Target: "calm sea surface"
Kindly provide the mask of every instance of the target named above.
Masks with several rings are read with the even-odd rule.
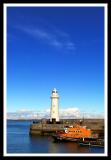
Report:
[[[30,136],[29,133],[29,128],[31,123],[32,125],[32,121],[20,121],[8,120],[7,125],[7,153],[104,153],[104,148],[81,146],[79,144],[72,142],[53,142],[53,140],[51,136],[45,137],[47,136],[40,136],[34,137],[36,136]]]

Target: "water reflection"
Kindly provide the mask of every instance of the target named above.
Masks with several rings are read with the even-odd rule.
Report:
[[[51,153],[59,153],[59,148],[57,143],[53,143],[53,141],[51,137],[49,139],[50,142],[48,146],[48,152]]]
[[[41,136],[30,136],[29,140],[30,138],[30,152],[33,153],[48,153],[48,148],[47,137]]]

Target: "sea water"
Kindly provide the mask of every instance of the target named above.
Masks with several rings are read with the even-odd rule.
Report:
[[[7,153],[43,153],[47,154],[46,153],[83,153],[104,153],[104,148],[94,147],[85,146],[81,146],[78,144],[74,142],[54,142],[53,138],[50,136],[30,136],[29,133],[30,125],[34,122],[30,120],[8,120],[7,123]]]

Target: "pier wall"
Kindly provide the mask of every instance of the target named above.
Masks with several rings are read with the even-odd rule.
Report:
[[[46,122],[46,124],[39,122],[41,123],[36,123],[31,125],[30,128],[30,134],[33,135],[51,135],[57,131],[61,131],[64,130],[65,127],[75,125],[78,123],[81,125],[91,129],[93,131],[99,134],[100,137],[104,137],[104,120],[102,119],[86,119],[80,124],[80,120],[79,119],[77,120],[63,120],[61,123],[63,124],[47,124]]]

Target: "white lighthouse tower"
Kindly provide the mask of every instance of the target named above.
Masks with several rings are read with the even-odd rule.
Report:
[[[56,121],[54,122],[59,122],[59,116],[58,103],[59,96],[57,90],[55,88],[52,90],[51,99],[51,114],[50,121],[52,122]]]

